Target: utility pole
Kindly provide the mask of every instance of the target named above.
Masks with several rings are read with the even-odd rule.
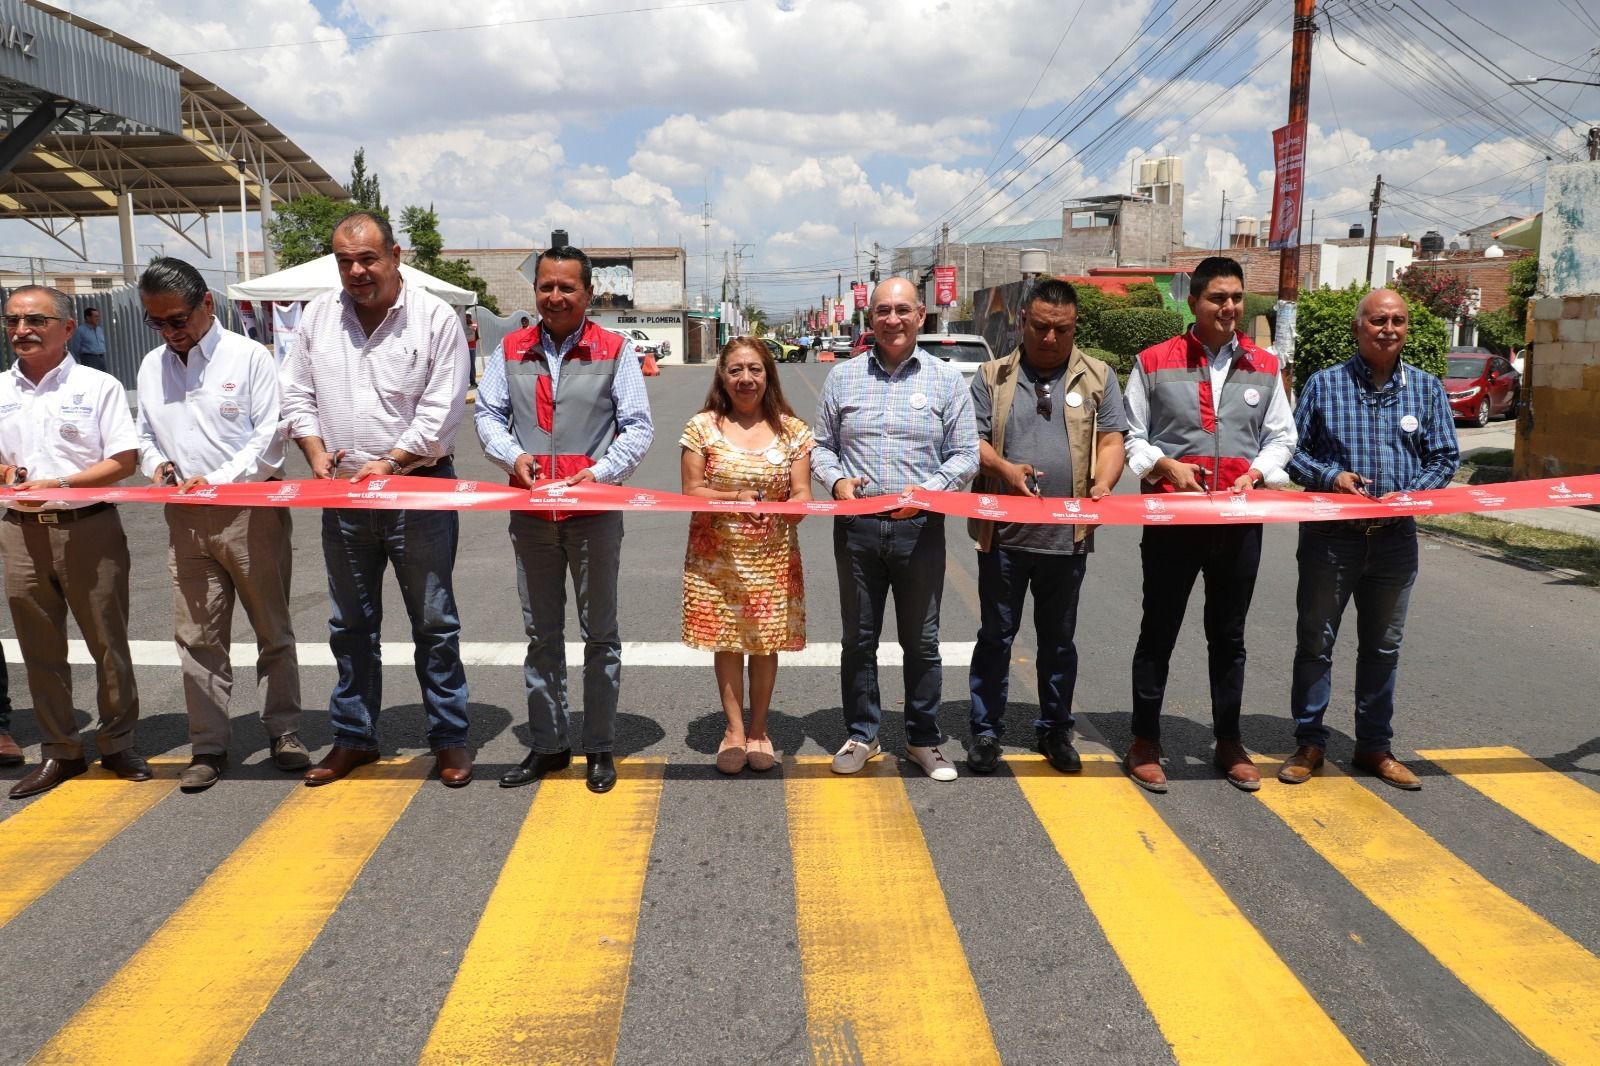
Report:
[[[941,244],[939,260],[936,266],[949,266],[949,226],[947,222],[941,226]],[[946,312],[936,304],[936,331],[943,332],[946,328]],[[935,293],[937,302],[937,271],[935,271]]]
[[[1296,0],[1293,35],[1288,120],[1290,124],[1307,121],[1312,70],[1312,54],[1313,38],[1316,28],[1314,18],[1315,0]],[[1297,237],[1294,245],[1281,250],[1278,297],[1280,301],[1294,301],[1298,296],[1300,243]],[[1304,181],[1302,176],[1301,185],[1302,196],[1296,197],[1296,204],[1303,204]],[[1292,230],[1298,234],[1298,217]]]
[[[836,288],[835,307],[842,302],[842,272],[836,275]],[[837,324],[832,327],[837,334]],[[830,315],[830,319],[834,316]]]
[[[1219,209],[1219,223],[1218,238],[1216,248],[1219,257],[1223,252],[1225,248],[1223,243],[1224,239],[1225,222],[1226,214],[1226,207],[1228,200],[1225,188],[1222,192],[1221,205]]]
[[[710,203],[708,199],[703,203],[703,237],[704,273],[702,291],[702,298],[703,310],[709,312],[709,278],[711,267],[711,257],[709,239],[709,234],[711,222]]]
[[[855,302],[854,297],[856,285],[861,283],[860,261],[860,248],[857,227],[853,222],[852,229],[852,236],[854,260],[853,305],[852,316],[854,320],[854,328],[853,335],[860,336],[862,309],[854,307]]]
[[[1368,285],[1372,283],[1379,213],[1383,181],[1380,174],[1376,179],[1370,204],[1371,226],[1368,236],[1368,248],[1366,272],[1366,277]]]

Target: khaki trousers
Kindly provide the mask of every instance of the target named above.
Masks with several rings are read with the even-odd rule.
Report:
[[[131,748],[139,703],[128,641],[130,563],[126,537],[115,508],[59,525],[14,520],[9,513],[0,522],[0,556],[5,562],[5,589],[24,663],[36,715],[43,738],[42,753],[45,758],[72,759],[84,757],[75,717],[68,653],[67,614],[70,609],[97,666],[99,724],[94,743],[101,757]]]
[[[230,731],[229,706],[232,692],[231,635],[235,600],[241,602],[257,637],[257,686],[264,686],[261,716],[269,740],[297,730],[302,709],[296,646],[289,605],[292,563],[291,516],[287,509],[168,504],[165,510],[170,535],[169,566],[175,582],[174,631],[179,652],[193,754],[222,754],[228,750]]]

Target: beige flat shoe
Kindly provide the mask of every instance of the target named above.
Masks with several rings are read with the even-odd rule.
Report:
[[[749,740],[747,750],[747,760],[749,768],[754,771],[763,772],[771,770],[776,764],[775,752],[770,737],[758,740]]]
[[[747,754],[745,746],[729,741],[725,736],[719,745],[716,760],[716,767],[719,772],[729,775],[736,775],[743,770],[747,762]]]

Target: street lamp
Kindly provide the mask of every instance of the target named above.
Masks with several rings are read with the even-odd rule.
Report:
[[[1506,84],[1514,87],[1534,85],[1543,82],[1555,82],[1600,88],[1600,82],[1589,82],[1544,76],[1506,80]]]

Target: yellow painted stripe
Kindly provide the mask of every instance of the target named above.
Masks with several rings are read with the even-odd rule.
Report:
[[[96,769],[45,794],[0,824],[0,914],[0,927],[4,926],[176,788],[176,771],[157,769],[158,777],[147,782],[126,782],[107,771]]]
[[[421,1057],[422,1063],[610,1063],[615,1055],[637,923],[662,788],[664,758],[619,761],[617,786],[608,795],[592,795],[576,773],[544,779],[504,866]]]
[[[1069,778],[1049,768],[1040,757],[1007,757],[1006,762],[1173,1051],[1179,1064],[1271,1062],[1284,1058],[1286,1034],[1291,1034],[1295,1060],[1311,1063],[1359,1063],[1363,1061],[1338,1028],[1193,853],[1179,839],[1111,756],[1085,755],[1083,773]]]
[[[786,763],[785,787],[797,906],[796,913],[812,1058],[816,1066],[842,1064],[999,1063],[988,1021],[917,820],[892,759],[879,759],[849,778],[831,774],[828,759],[812,757]]]
[[[1592,862],[1600,863],[1600,793],[1588,788],[1513,747],[1482,747],[1478,748],[1421,750],[1417,753]]]
[[[347,780],[315,789],[297,787],[36,1056],[37,1063],[126,1062],[131,1056],[143,1064],[225,1062],[265,1008],[411,799],[433,762],[427,759],[382,762],[357,771]]]
[[[1600,1062],[1600,960],[1558,929],[1484,878],[1383,800],[1329,764],[1309,783],[1292,787],[1268,780],[1257,796],[1344,877],[1535,1046],[1559,1062]],[[1264,779],[1275,771],[1263,765]]]

